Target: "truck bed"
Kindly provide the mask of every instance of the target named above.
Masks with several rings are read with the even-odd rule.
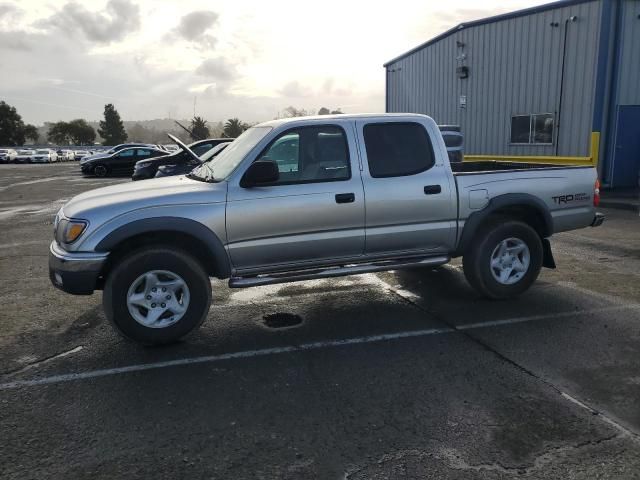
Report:
[[[465,175],[478,174],[492,172],[518,171],[537,170],[551,170],[571,168],[593,168],[589,166],[563,165],[558,165],[539,163],[511,162],[507,161],[485,160],[483,161],[468,161],[451,163],[451,167],[454,175]]]

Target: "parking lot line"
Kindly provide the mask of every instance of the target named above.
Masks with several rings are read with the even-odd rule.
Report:
[[[586,315],[620,310],[635,309],[640,308],[640,305],[632,304],[625,305],[619,305],[582,310],[555,313],[551,315],[547,314],[543,314],[519,317],[501,320],[482,322],[460,325],[455,328],[458,330],[468,330],[472,329],[483,328],[527,322],[552,318],[564,318],[579,315]]]
[[[368,336],[301,344],[293,346],[277,347],[228,353],[224,354],[186,358],[157,362],[83,372],[57,375],[27,380],[19,380],[0,384],[0,391],[23,387],[39,386],[64,382],[108,376],[133,372],[171,367],[214,362],[235,359],[264,356],[351,345],[371,343],[406,338],[418,337],[455,332],[450,328],[446,327]]]
[[[306,343],[297,345],[227,353],[223,354],[176,359],[172,360],[104,369],[58,375],[0,383],[0,391],[26,387],[41,386],[78,380],[82,380],[128,373],[172,367],[215,362],[236,359],[248,358],[344,346],[388,341],[406,338],[412,338],[451,333],[458,331],[486,328],[533,321],[593,314],[620,310],[640,308],[638,304],[629,304],[576,311],[536,315],[486,322],[482,322],[455,327],[447,327],[408,331],[343,339]]]

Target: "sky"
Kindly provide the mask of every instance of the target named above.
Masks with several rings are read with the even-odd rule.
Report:
[[[58,1],[42,0],[0,1],[0,98],[18,109],[25,122],[37,124],[77,118],[100,120],[105,103],[114,103],[124,120],[145,120],[157,118],[191,118],[194,113],[214,122],[235,117],[251,123],[276,118],[288,105],[316,112],[322,106],[348,113],[384,111],[384,62],[460,23],[548,2],[532,0],[450,0],[446,2],[422,0],[324,0],[320,1],[260,0],[110,0]]]

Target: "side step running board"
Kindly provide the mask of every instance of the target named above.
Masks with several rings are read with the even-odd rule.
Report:
[[[445,264],[450,260],[450,256],[435,256],[433,257],[407,258],[398,260],[376,262],[364,264],[352,264],[339,267],[333,267],[321,269],[294,271],[268,275],[261,275],[249,277],[232,277],[229,281],[229,288],[241,288],[282,283],[310,280],[384,271],[415,267],[437,266]]]

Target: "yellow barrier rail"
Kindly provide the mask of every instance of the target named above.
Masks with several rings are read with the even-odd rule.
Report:
[[[591,156],[587,157],[557,156],[515,156],[493,155],[464,155],[464,161],[486,161],[491,160],[508,162],[539,163],[561,165],[597,166],[599,158],[599,148],[600,132],[592,132],[591,136],[590,149]]]

